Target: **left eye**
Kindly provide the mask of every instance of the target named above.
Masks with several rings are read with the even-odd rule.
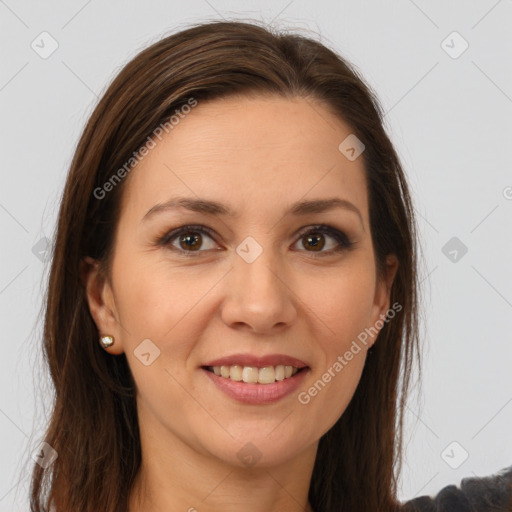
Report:
[[[311,247],[313,251],[306,251],[309,252],[314,252],[321,253],[317,255],[329,254],[342,251],[349,248],[352,244],[345,234],[333,228],[326,226],[318,226],[311,229],[300,235],[299,241],[297,243],[302,240],[303,247]],[[325,251],[321,251],[326,247],[325,237],[335,241]]]
[[[302,247],[312,249],[305,252],[318,253],[313,256],[320,256],[327,255],[349,249],[353,244],[344,233],[334,228],[323,225],[319,225],[308,229],[299,235],[299,239],[294,245],[302,241]],[[213,244],[205,250],[215,250],[215,243],[213,239],[213,231],[203,226],[184,226],[170,232],[161,239],[160,244],[171,247],[171,249],[188,257],[194,257],[199,255],[194,253],[205,252],[201,249],[205,239],[204,234]],[[330,244],[325,242],[326,237],[333,240],[327,250],[322,250]],[[180,246],[175,246],[177,242]]]

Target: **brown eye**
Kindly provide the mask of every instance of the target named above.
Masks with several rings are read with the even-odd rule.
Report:
[[[211,250],[218,247],[213,238],[213,231],[203,226],[184,226],[166,234],[159,242],[162,245],[167,246],[172,250],[186,256],[194,256],[199,255],[206,250]]]
[[[325,225],[319,225],[309,229],[300,236],[299,241],[306,252],[312,253],[312,255],[316,257],[332,255],[352,248],[355,244],[348,238],[346,234],[332,227]]]
[[[173,251],[184,256],[199,256],[203,251],[220,249],[215,242],[213,230],[204,226],[183,226],[168,233],[160,239],[159,244],[169,247]],[[351,242],[345,233],[326,225],[319,225],[309,229],[301,234],[295,245],[300,244],[302,247],[298,250],[312,253],[313,256],[327,256],[347,250],[353,247],[356,242]]]
[[[181,247],[185,250],[191,250],[195,251],[199,249],[202,243],[202,236],[198,235],[193,232],[188,232],[179,236],[179,243]]]
[[[313,251],[321,251],[325,245],[324,235],[320,233],[311,233],[313,234],[308,234],[303,237],[304,243],[304,247],[311,247]]]

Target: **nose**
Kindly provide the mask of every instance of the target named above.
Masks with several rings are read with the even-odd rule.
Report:
[[[228,274],[224,283],[226,292],[222,307],[221,315],[225,324],[232,328],[249,331],[254,333],[269,334],[285,329],[293,324],[297,316],[296,302],[297,298],[293,291],[293,280],[289,273],[281,269],[282,265],[277,266],[271,250],[263,252],[255,261],[249,263],[240,257],[236,256],[231,270]]]

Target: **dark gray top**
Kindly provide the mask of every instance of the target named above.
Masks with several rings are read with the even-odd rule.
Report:
[[[453,485],[449,485],[441,489],[435,497],[422,496],[403,503],[401,512],[512,512],[512,465],[493,475],[484,477],[469,477],[462,479],[460,489]]]

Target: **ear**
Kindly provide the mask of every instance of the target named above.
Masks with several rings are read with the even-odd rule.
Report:
[[[114,344],[105,350],[112,354],[120,354],[124,352],[122,345],[122,330],[119,322],[115,304],[113,291],[108,279],[101,270],[99,262],[89,257],[85,257],[81,262],[81,266],[80,270],[82,282],[86,292],[86,296],[90,312],[99,332],[99,336],[106,335],[110,335],[114,337]]]
[[[371,322],[371,326],[374,330],[378,331],[376,335],[369,337],[368,349],[375,343],[378,333],[384,324],[383,322],[390,307],[390,298],[391,290],[399,264],[395,254],[389,254],[386,259],[384,270],[384,274],[381,278],[377,280],[375,291],[374,303],[372,313]]]

